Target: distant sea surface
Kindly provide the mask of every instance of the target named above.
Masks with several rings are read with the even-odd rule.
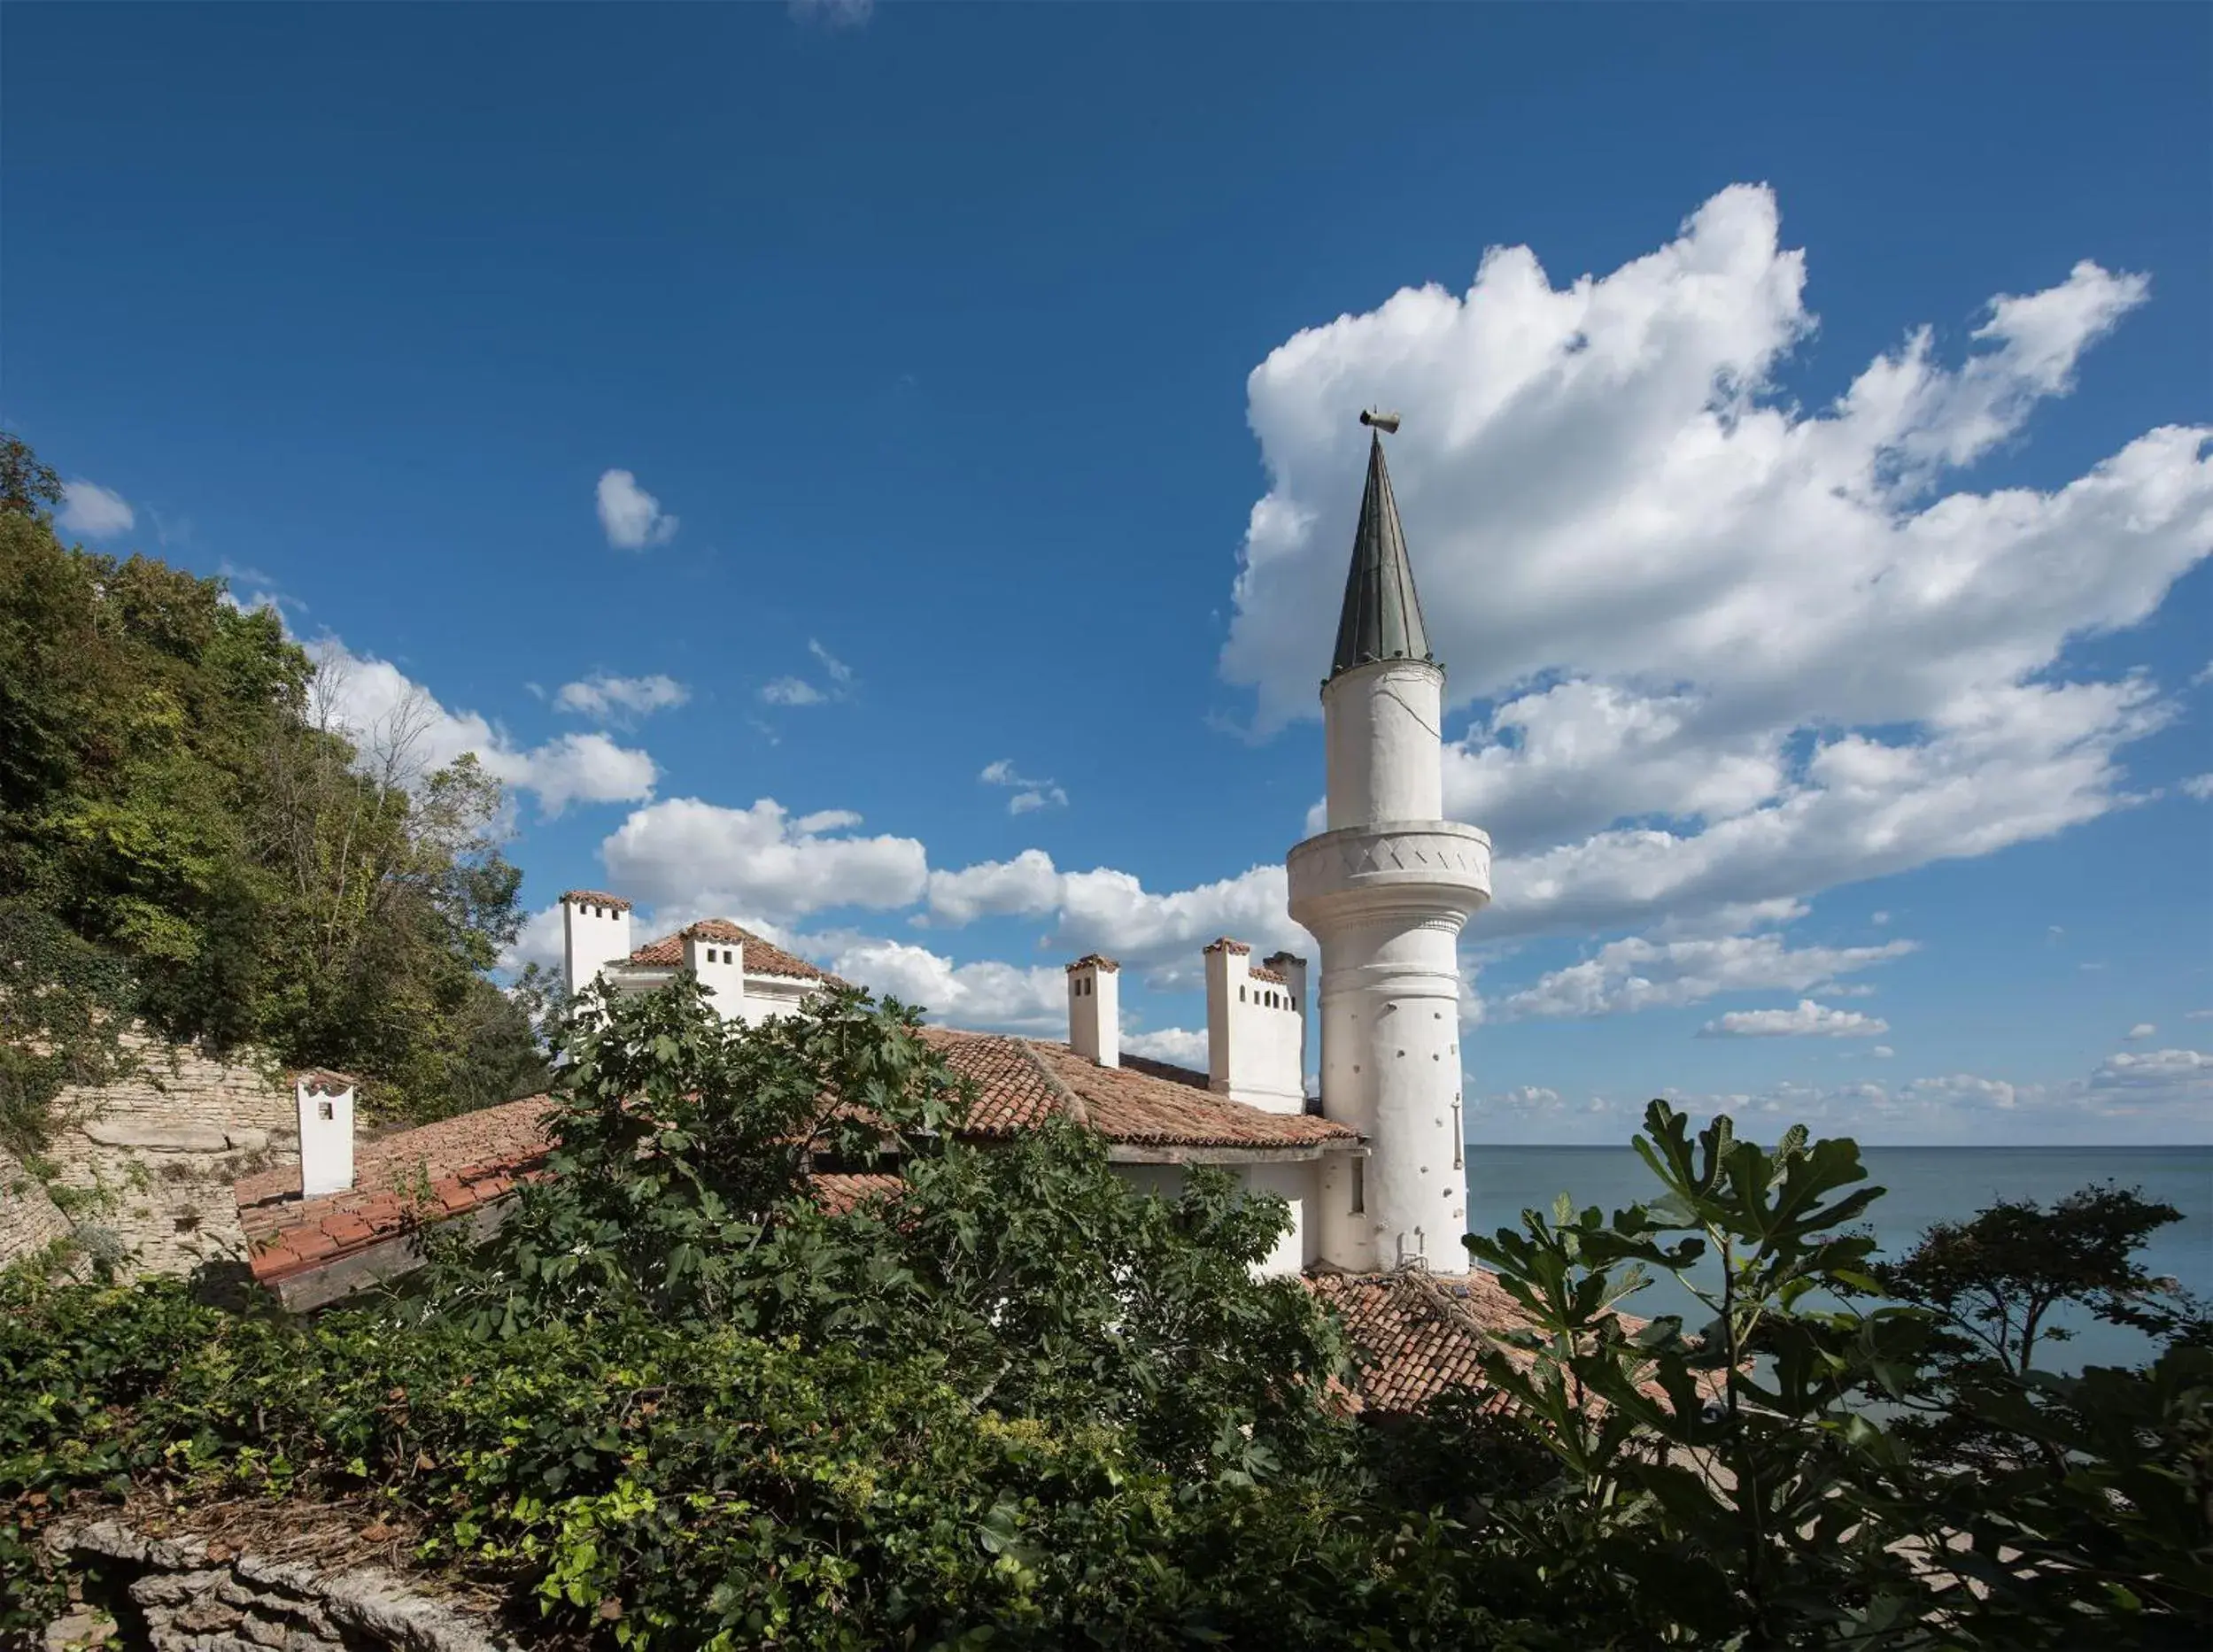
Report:
[[[2033,1199],[2047,1204],[2086,1185],[2110,1181],[2182,1210],[2184,1219],[2158,1231],[2140,1256],[2150,1273],[2173,1278],[2198,1295],[2213,1299],[2213,1147],[1877,1147],[1861,1149],[1870,1184],[1888,1190],[1862,1219],[1888,1256],[1903,1254],[1932,1223],[1962,1220],[2001,1199]],[[1500,1226],[1518,1227],[1523,1208],[1550,1211],[1556,1195],[1567,1192],[1578,1209],[1596,1203],[1607,1213],[1658,1196],[1660,1185],[1629,1147],[1469,1145],[1467,1152],[1470,1230],[1488,1235]],[[2062,1322],[2078,1333],[2072,1341],[2039,1345],[2038,1366],[2063,1372],[2093,1363],[2132,1363],[2148,1356],[2150,1343],[2138,1333],[2078,1316]],[[1638,1314],[1683,1313],[1688,1325],[1695,1307],[1671,1280],[1661,1280],[1623,1306]]]

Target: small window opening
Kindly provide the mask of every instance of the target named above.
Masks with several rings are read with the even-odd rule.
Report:
[[[1351,1163],[1351,1177],[1350,1213],[1360,1214],[1365,1212],[1365,1160],[1354,1159]]]
[[[1463,1169],[1465,1146],[1461,1101],[1457,1095],[1451,1108],[1453,1142],[1453,1169],[1458,1170]]]
[[[326,1099],[317,1101],[317,1115],[319,1119],[327,1121],[334,1119],[334,1108],[331,1100]]]
[[[1242,985],[1240,987],[1240,1002],[1247,1001],[1247,988]]]

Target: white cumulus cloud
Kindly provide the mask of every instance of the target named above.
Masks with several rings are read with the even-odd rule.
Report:
[[[604,734],[571,732],[534,747],[519,746],[503,730],[476,712],[451,710],[390,661],[352,652],[338,638],[326,635],[308,649],[316,664],[315,713],[361,748],[365,768],[392,764],[392,776],[405,784],[466,753],[474,753],[487,772],[509,785],[534,792],[546,814],[558,814],[573,803],[637,801],[652,796],[658,776],[654,761],[644,750],[622,746]]]
[[[557,901],[528,915],[515,941],[504,952],[499,963],[503,970],[517,971],[531,962],[558,974],[564,963],[565,933],[562,909]]]
[[[849,941],[834,953],[833,972],[882,995],[888,994],[926,1008],[933,1018],[972,1030],[1015,1031],[1041,1036],[1065,1037],[1067,1027],[1065,971],[1057,967],[1018,967],[994,961],[960,964],[925,948],[892,940],[862,938]]]
[[[987,916],[1015,915],[1035,916],[1054,911],[1060,900],[1061,877],[1047,853],[1034,848],[1025,850],[1010,861],[980,862],[958,870],[932,870],[928,876],[928,918],[942,924],[957,927]]]
[[[782,922],[830,907],[899,908],[920,899],[927,889],[927,865],[923,844],[909,837],[847,835],[860,818],[848,811],[823,812],[793,819],[775,799],[764,799],[742,810],[683,797],[667,799],[634,811],[602,845],[600,854],[615,889],[649,905],[680,904],[704,913],[725,909]]]
[[[626,722],[661,710],[681,706],[690,699],[688,688],[662,673],[633,678],[601,673],[561,685],[554,696],[555,707],[602,722]]]
[[[1189,889],[1165,893],[1149,892],[1136,876],[1109,868],[1064,874],[1056,939],[1071,956],[1095,950],[1166,977],[1198,972],[1202,946],[1220,935],[1245,940],[1261,955],[1283,948],[1305,956],[1313,951],[1312,938],[1288,918],[1287,875],[1281,864],[1256,866],[1242,875]]]
[[[989,785],[1018,789],[1008,801],[1008,813],[1018,815],[1053,807],[1065,807],[1068,801],[1066,791],[1054,781],[1019,775],[1012,760],[998,760],[986,766],[979,776],[982,783]]]
[[[2149,297],[2147,280],[2082,262],[2044,291],[1997,297],[1963,342],[1916,330],[1824,408],[1801,409],[1777,389],[1782,371],[1814,335],[1803,254],[1783,246],[1776,201],[1765,188],[1733,187],[1706,202],[1669,243],[1608,274],[1555,288],[1528,248],[1494,248],[1464,294],[1428,286],[1296,335],[1250,375],[1248,405],[1271,482],[1249,525],[1222,673],[1255,691],[1261,730],[1312,713],[1358,504],[1362,404],[1404,409],[1390,459],[1431,633],[1455,703],[1477,714],[1447,748],[1447,812],[1490,828],[1499,848],[1496,907],[1477,922],[1491,936],[1626,928],[1725,901],[1791,897],[2049,835],[2130,801],[2117,753],[2172,714],[2148,679],[2089,680],[2055,667],[2070,640],[2138,623],[2213,545],[2213,467],[2205,428],[2154,428],[2059,488],[1977,492],[1961,484],[1967,467],[2025,435],[2039,407],[2068,391],[2081,355]]]
[[[610,546],[635,551],[665,544],[673,538],[679,527],[679,518],[662,510],[658,499],[640,487],[632,471],[611,467],[600,476],[595,491],[597,513]]]
[[[1531,986],[1489,1006],[1490,1015],[1499,1020],[1596,1016],[1696,1004],[1723,992],[1774,990],[1805,992],[1827,986],[1839,975],[1864,970],[1915,951],[1917,944],[1908,939],[1861,947],[1791,946],[1781,933],[1772,932],[1671,939],[1631,936],[1607,942],[1590,958],[1547,974]]]
[[[63,487],[64,501],[57,520],[63,530],[93,539],[104,539],[130,530],[135,525],[135,513],[129,504],[118,493],[81,478],[66,482]]]
[[[2092,1074],[2091,1087],[2108,1091],[2172,1092],[2176,1096],[2213,1100],[2213,1054],[2188,1049],[2163,1049],[2139,1054],[2122,1052],[2110,1056]]]
[[[1208,1035],[1204,1029],[1166,1028],[1124,1034],[1120,1043],[1124,1053],[1158,1061],[1203,1073],[1208,1070],[1210,1056]]]
[[[1704,1025],[1698,1036],[1707,1038],[1838,1037],[1878,1037],[1888,1031],[1888,1023],[1880,1018],[1823,1006],[1810,1000],[1801,1000],[1795,1007],[1729,1012]],[[1887,1046],[1877,1046],[1877,1053],[1888,1054]]]

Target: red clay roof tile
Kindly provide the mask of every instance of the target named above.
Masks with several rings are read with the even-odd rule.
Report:
[[[683,939],[686,933],[702,938],[737,943],[743,947],[742,966],[747,972],[821,981],[838,987],[848,985],[843,980],[726,919],[700,920],[681,931],[649,943],[635,950],[629,958],[630,963],[655,968],[678,968],[683,963]]]
[[[605,905],[624,911],[631,910],[632,904],[630,900],[607,892],[580,889],[563,892],[559,899],[565,903],[591,904]]]

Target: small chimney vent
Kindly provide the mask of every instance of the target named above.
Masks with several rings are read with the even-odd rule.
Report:
[[[358,1081],[350,1076],[321,1070],[307,1070],[296,1075],[296,1099],[298,1114],[302,1197],[306,1200],[352,1189],[354,1180],[354,1116]]]

